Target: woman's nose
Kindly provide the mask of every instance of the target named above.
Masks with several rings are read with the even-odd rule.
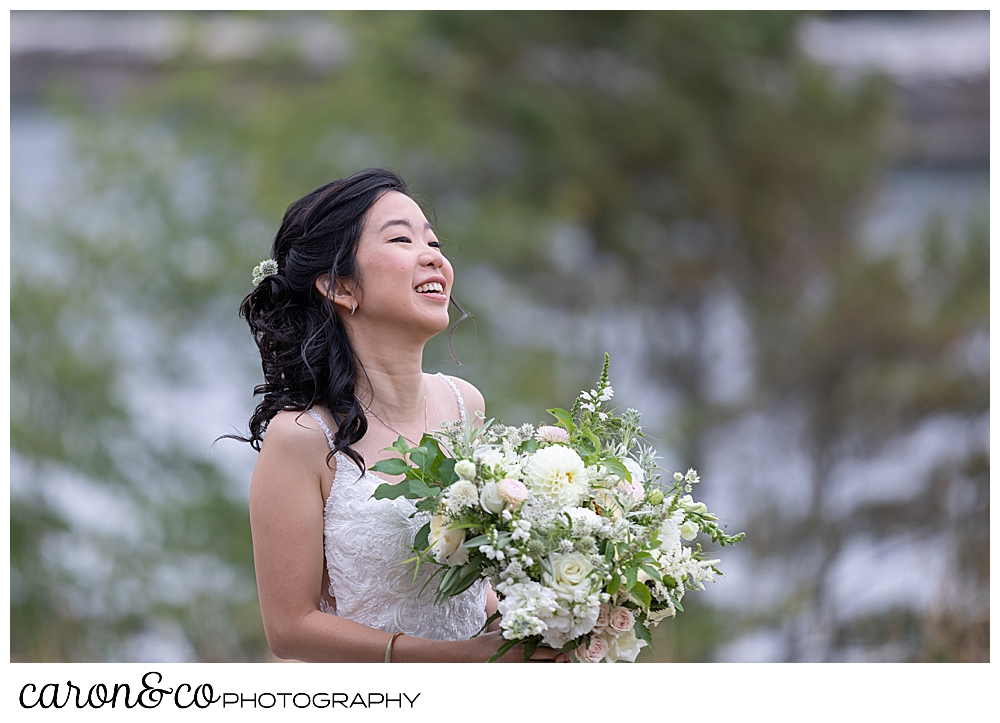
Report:
[[[421,260],[424,265],[436,268],[441,267],[444,263],[444,257],[438,248],[428,247]]]

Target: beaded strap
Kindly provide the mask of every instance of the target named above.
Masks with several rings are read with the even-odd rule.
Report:
[[[317,422],[327,437],[331,450],[335,450],[335,445],[334,438],[330,430],[321,417],[311,408],[307,410],[307,411]]]
[[[461,419],[464,425],[468,423],[467,414],[463,399],[456,384],[449,378],[439,372],[437,376],[441,378],[450,386],[456,397],[460,412]]]

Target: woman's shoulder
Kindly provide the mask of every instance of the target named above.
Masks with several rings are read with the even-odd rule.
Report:
[[[304,452],[311,451],[320,446],[330,451],[326,433],[319,421],[312,416],[308,411],[300,410],[286,410],[277,413],[268,423],[265,434],[263,444],[267,446],[278,447],[291,452]],[[322,410],[316,410],[322,419],[325,415]]]
[[[454,384],[462,397],[465,406],[468,411],[473,413],[477,411],[481,412],[485,412],[485,402],[482,394],[473,384],[459,377],[442,374],[440,375]]]

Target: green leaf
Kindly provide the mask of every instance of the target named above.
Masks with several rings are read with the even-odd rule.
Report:
[[[633,596],[637,600],[647,609],[651,603],[651,596],[648,587],[643,583],[639,583],[633,588],[629,590],[629,594]]]
[[[637,566],[630,564],[623,570],[626,576],[626,590],[630,591],[638,584],[637,579],[637,574],[638,570]]]
[[[410,496],[414,498],[431,498],[436,497],[441,488],[432,488],[419,479],[412,479],[400,484],[408,484]]]
[[[647,573],[651,578],[662,582],[662,578],[660,572],[653,567],[647,564],[641,564],[640,569]]]
[[[442,577],[437,589],[436,595],[439,601],[447,597],[450,597],[450,591],[454,582],[459,576],[459,567],[449,567]]]
[[[399,436],[397,440],[391,445],[390,449],[396,450],[398,452],[402,455],[405,455],[411,449],[403,436]]]
[[[480,535],[473,538],[464,542],[463,545],[469,549],[473,549],[477,548],[482,545],[487,544],[490,540],[490,536],[483,534],[485,535]]]
[[[647,645],[652,646],[652,640],[650,631],[643,622],[636,620],[634,627],[634,630],[637,638],[645,641]]]
[[[418,530],[414,538],[413,547],[418,550],[425,550],[429,545],[428,536],[429,538],[430,523],[426,523]]]
[[[532,438],[524,441],[519,447],[519,451],[525,453],[533,453],[537,451],[539,446],[538,441]]]
[[[405,474],[411,467],[402,459],[396,458],[388,458],[390,459],[381,460],[375,463],[371,468],[372,471],[379,472],[393,476]]]
[[[545,410],[559,421],[559,424],[572,434],[578,432],[577,427],[573,420],[571,415],[567,411],[560,408],[554,408]]]
[[[498,610],[488,617],[478,632],[471,637],[477,637],[481,634],[487,631],[489,627],[492,622],[501,618],[501,614]]]
[[[408,488],[402,483],[397,484],[381,483],[375,490],[372,495],[372,499],[395,499],[404,495],[408,492]]]
[[[449,485],[458,480],[458,475],[453,471],[457,460],[450,458],[443,458],[438,469],[438,475],[445,486]]]
[[[416,500],[415,507],[418,512],[432,512],[436,510],[439,502],[433,497],[424,497],[426,498]]]
[[[514,646],[517,645],[521,641],[514,639],[516,640],[509,640],[503,643],[496,653],[487,660],[491,663],[495,662]]]
[[[476,582],[482,578],[479,565],[470,563],[460,569],[466,570],[455,584],[450,596],[455,596],[465,591]]]
[[[409,454],[411,463],[423,471],[428,463],[428,450],[424,447],[417,447],[410,450]]]
[[[598,437],[589,428],[583,427],[580,432],[589,439],[593,443],[594,447],[594,452],[600,454],[602,447],[602,445]]]
[[[578,638],[573,640],[569,641],[560,648],[559,652],[565,653],[570,652],[576,649],[579,645]]]
[[[630,482],[632,481],[631,474],[621,461],[613,457],[607,457],[600,460],[601,464],[608,468],[608,470],[623,480]]]
[[[531,657],[535,651],[537,647],[539,642],[537,638],[531,638],[525,642],[524,646],[523,657],[524,662],[528,662]]]
[[[610,595],[616,594],[620,586],[620,576],[616,573],[614,573],[610,582],[608,586],[607,591]]]

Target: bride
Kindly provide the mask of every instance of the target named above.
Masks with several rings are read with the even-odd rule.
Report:
[[[401,435],[415,447],[422,435],[446,422],[484,411],[483,395],[464,380],[421,372],[424,343],[449,325],[448,311],[454,276],[433,229],[397,174],[381,169],[368,169],[320,188],[289,206],[275,238],[271,257],[255,270],[256,287],[240,306],[261,353],[265,382],[254,391],[264,396],[251,418],[249,442],[260,452],[251,483],[250,515],[258,590],[267,643],[277,657],[310,661],[347,662],[485,662],[504,643],[496,627],[476,636],[499,603],[485,580],[436,606],[432,583],[420,593],[432,566],[423,566],[415,581],[409,559],[415,533],[424,522],[409,499],[373,500],[371,494],[385,479],[367,468],[392,454],[384,450]],[[540,646],[532,656],[532,662],[565,662],[567,656]],[[500,660],[521,662],[524,650],[515,647]]]

